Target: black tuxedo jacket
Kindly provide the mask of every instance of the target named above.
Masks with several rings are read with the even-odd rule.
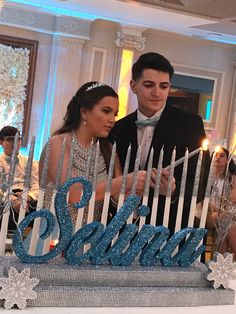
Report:
[[[153,166],[157,167],[160,150],[164,146],[163,168],[170,164],[173,149],[176,148],[176,160],[184,156],[187,147],[190,152],[200,147],[205,136],[204,126],[200,116],[185,112],[175,107],[168,105],[167,104],[156,127],[155,128],[151,146],[154,150]],[[124,118],[116,122],[111,134],[111,139],[117,142],[117,151],[121,164],[122,168],[124,168],[126,153],[129,145],[131,144],[131,156],[129,172],[133,172],[138,145],[137,138],[137,128],[135,122],[137,119],[137,110]],[[186,188],[184,212],[183,213],[182,227],[187,226],[189,208],[194,178],[197,159],[197,155],[189,159],[188,172]],[[170,214],[169,227],[173,233],[177,206],[178,202],[174,202],[171,207]],[[164,197],[161,197],[158,207],[157,221],[157,225],[162,224],[164,205]],[[177,188],[177,192],[180,185],[183,165],[176,166],[174,175],[176,180]],[[150,202],[152,202],[152,190],[151,195]],[[147,157],[146,168],[148,159]]]

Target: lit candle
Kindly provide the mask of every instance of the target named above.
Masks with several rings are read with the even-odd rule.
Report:
[[[160,182],[162,169],[163,157],[164,153],[163,146],[160,152],[158,163],[157,173],[155,185],[154,190],[154,195],[153,199],[151,217],[150,224],[155,226],[156,224],[157,211],[158,207],[159,194],[160,186]]]
[[[213,181],[214,175],[214,164],[216,153],[215,151],[214,153],[211,162],[208,178],[206,188],[205,195],[203,203],[203,205],[200,222],[199,226],[200,228],[204,228],[205,226],[208,209],[210,197],[211,189]]]
[[[196,168],[194,183],[193,187],[193,191],[191,201],[189,217],[188,223],[188,227],[193,227],[195,214],[197,201],[197,197],[199,186],[200,177],[201,169],[203,154],[203,150],[201,150],[198,157],[198,160]]]
[[[110,162],[109,167],[108,175],[106,183],[105,195],[104,200],[102,212],[101,222],[105,227],[107,223],[108,210],[110,201],[111,188],[114,170],[115,161],[116,157],[116,143],[114,143],[112,150]]]
[[[175,147],[172,153],[171,163],[170,167],[170,171],[168,181],[167,193],[166,195],[164,211],[163,224],[163,226],[168,227],[169,217],[170,208],[171,200],[171,189],[173,177],[175,164],[176,151]]]
[[[202,150],[207,150],[208,148],[208,141],[206,138],[203,142],[202,146],[189,153],[188,157],[189,159],[197,154]],[[184,156],[179,159],[175,161],[174,167],[175,167],[183,163],[185,159],[185,156]],[[165,168],[166,169],[168,170],[170,167],[170,165]]]
[[[187,172],[188,162],[188,158],[189,152],[188,154],[188,149],[186,149],[184,162],[182,174],[181,180],[180,191],[179,195],[177,212],[175,226],[175,233],[181,229],[181,225],[183,210],[184,198],[186,183]]]
[[[152,146],[150,153],[148,163],[147,171],[147,175],[145,183],[144,193],[143,195],[142,204],[146,206],[148,203],[148,199],[150,187],[151,175],[152,171],[153,157],[154,151]],[[139,229],[140,230],[145,223],[146,217],[140,216]]]

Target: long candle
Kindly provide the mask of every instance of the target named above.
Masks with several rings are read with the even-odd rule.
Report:
[[[152,146],[149,157],[147,170],[147,174],[144,191],[143,197],[142,204],[146,206],[148,203],[148,199],[150,187],[151,176],[153,160],[153,157],[154,151]],[[140,231],[146,220],[146,217],[140,216],[139,229]]]
[[[45,147],[45,157],[44,157],[42,173],[40,183],[39,198],[38,196],[37,209],[35,210],[40,210],[43,206],[44,197],[47,179],[47,175],[49,160],[49,156],[50,154],[51,142],[49,138],[48,142]],[[29,249],[29,254],[34,255],[36,251],[36,246],[38,241],[39,233],[40,228],[41,218],[37,218],[39,219],[35,219],[31,236],[30,244]]]
[[[186,149],[185,156],[181,180],[180,191],[179,195],[177,212],[175,226],[175,233],[181,229],[181,225],[183,210],[184,198],[186,183],[187,172],[188,162],[188,158],[189,152],[188,154],[188,149]]]
[[[168,227],[169,217],[170,208],[171,200],[171,189],[173,177],[175,164],[176,151],[175,147],[172,153],[171,163],[170,168],[170,172],[168,180],[167,194],[166,197],[164,210],[163,225],[163,226]]]
[[[155,226],[156,224],[156,220],[158,207],[159,193],[160,187],[160,183],[162,168],[163,159],[164,151],[163,146],[160,152],[158,163],[157,173],[155,185],[154,190],[154,195],[153,199],[151,217],[150,224]]]
[[[59,184],[60,184],[61,176],[63,165],[65,151],[66,145],[66,139],[67,137],[66,134],[63,140],[61,151],[58,162],[57,167],[58,170],[57,171],[55,182],[56,189],[57,189]]]
[[[100,152],[100,146],[99,141],[97,141],[96,148],[95,160],[94,169],[93,180],[92,191],[92,195],[90,201],[89,200],[88,215],[87,224],[92,222],[93,221],[94,213],[95,200],[96,190],[97,179],[98,163]]]
[[[89,173],[91,166],[92,158],[94,151],[94,145],[92,140],[89,150],[88,157],[86,165],[85,176],[85,178],[89,179]],[[81,208],[80,208],[78,212],[76,221],[75,226],[75,232],[81,228],[83,221],[84,211],[85,207]]]
[[[50,210],[55,217],[55,211],[54,204],[55,198],[57,191],[57,189],[59,185],[61,180],[61,176],[63,165],[64,156],[65,152],[66,144],[66,140],[67,136],[65,134],[65,137],[64,137],[61,150],[57,166],[57,172],[55,182],[55,188],[53,189],[53,193],[50,206]],[[47,253],[48,252],[50,247],[50,243],[52,235],[51,235],[46,239],[45,239],[43,247],[43,254]],[[58,224],[56,221],[55,227],[53,233],[54,239],[58,235],[59,231],[58,228]]]
[[[14,139],[13,152],[12,152],[10,169],[8,178],[7,187],[7,197],[9,198],[11,194],[14,181],[14,176],[16,167],[18,150],[19,141],[18,143],[19,133],[17,132]],[[0,235],[0,255],[3,255],[5,251],[5,245],[7,233],[9,218],[10,211],[8,210],[3,214],[1,226]]]
[[[75,139],[73,138],[72,137],[71,146],[69,157],[67,168],[66,180],[69,180],[71,178],[72,168],[74,157],[74,153]]]
[[[129,168],[131,152],[131,146],[130,144],[127,151],[126,158],[124,168],[121,184],[121,187],[119,197],[117,209],[118,209],[123,205],[125,193],[127,180]]]
[[[136,192],[136,185],[137,177],[139,169],[140,164],[141,150],[141,146],[139,146],[136,155],[136,157],[134,169],[132,181],[131,194],[135,194]],[[130,216],[127,221],[127,223],[132,223],[134,218],[135,213],[136,214],[134,210],[133,212]]]
[[[195,214],[197,201],[197,197],[199,186],[200,177],[202,160],[203,156],[203,151],[201,150],[198,157],[198,160],[196,168],[194,183],[193,187],[193,191],[191,201],[189,217],[188,222],[188,227],[193,227]]]
[[[141,147],[142,146],[139,146],[137,151],[135,163],[132,182],[131,194],[135,194],[136,184],[138,182],[136,182],[139,169],[140,163]]]
[[[131,145],[129,145],[126,156],[124,168],[121,184],[120,192],[118,201],[117,210],[119,210],[123,204],[124,202],[124,200],[126,188],[128,174],[130,161],[131,151]],[[112,246],[116,241],[118,237],[119,233],[119,232],[115,235],[115,236],[112,241]],[[132,223],[132,219],[133,215],[131,215],[127,221],[128,225],[130,223]]]
[[[49,158],[51,146],[51,141],[49,138],[48,142],[45,147],[45,157],[44,157],[42,173],[40,183],[40,187],[43,191],[46,187],[47,179],[48,166],[49,162]]]
[[[199,153],[199,152],[203,149],[200,147],[190,153],[188,155],[188,159]],[[183,163],[185,159],[185,156],[184,156],[179,159],[175,161],[174,166],[175,167]],[[167,165],[169,166],[165,167],[165,169],[169,170],[171,165]]]
[[[27,198],[30,186],[31,176],[32,167],[34,154],[35,138],[35,136],[33,136],[31,142],[28,159],[27,162],[24,180],[24,186],[22,194],[21,203],[18,220],[18,224],[20,223],[25,216],[25,213],[27,209]]]
[[[213,182],[214,172],[214,164],[216,153],[214,152],[211,163],[209,173],[206,187],[205,196],[204,198],[202,212],[199,226],[200,228],[204,228],[205,226],[208,209],[210,197],[211,187]]]
[[[116,156],[116,143],[114,143],[112,150],[110,162],[109,167],[108,175],[106,184],[105,195],[104,200],[102,213],[101,222],[105,227],[107,223],[107,221],[108,211],[110,199],[111,191],[112,180],[113,178],[114,168]]]

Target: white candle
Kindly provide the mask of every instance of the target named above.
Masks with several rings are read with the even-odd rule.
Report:
[[[199,148],[198,148],[190,153],[188,154],[188,158],[190,158],[199,153],[202,149],[200,146]],[[185,156],[184,156],[179,159],[175,161],[174,166],[175,167],[183,163],[185,159]],[[166,167],[164,168],[168,170],[170,169],[170,165],[169,165]]]
[[[213,184],[214,170],[214,164],[216,153],[214,152],[211,163],[208,177],[205,194],[201,216],[199,227],[202,228],[206,227],[205,226],[208,209],[210,197],[212,182]]]
[[[198,160],[196,168],[194,183],[193,187],[193,191],[191,201],[189,217],[188,222],[188,227],[193,227],[195,214],[197,201],[197,197],[199,185],[201,169],[202,160],[203,156],[203,151],[201,150],[198,157]]]
[[[155,226],[156,225],[156,221],[158,206],[159,194],[160,186],[160,182],[162,169],[163,157],[164,153],[163,146],[160,152],[158,163],[157,173],[155,185],[154,190],[154,195],[153,199],[151,217],[150,224]]]
[[[119,197],[117,209],[119,209],[123,204],[126,188],[127,179],[128,175],[130,161],[131,151],[131,146],[130,144],[127,151],[126,158],[124,168],[121,184],[120,194]]]
[[[89,149],[87,163],[86,162],[85,178],[89,179],[89,172],[91,167],[91,163],[94,150],[95,147],[94,146],[93,141],[92,141]],[[82,227],[84,212],[85,207],[83,207],[78,210],[78,212],[77,217],[75,225],[75,232],[81,228]]]
[[[135,194],[136,192],[136,185],[137,177],[139,169],[140,163],[141,150],[141,146],[139,146],[137,151],[136,156],[135,164],[134,168],[132,181],[131,194]],[[127,221],[128,224],[133,222],[134,217],[135,213],[135,211],[133,211],[133,212],[130,216]]]
[[[44,190],[46,188],[47,176],[49,160],[50,151],[51,145],[51,143],[50,138],[49,140],[45,147],[45,157],[43,162],[43,166],[40,185],[41,189]]]
[[[111,189],[112,182],[114,170],[115,161],[116,157],[116,143],[114,143],[112,150],[110,162],[109,167],[108,175],[106,185],[105,194],[102,212],[101,222],[105,227],[107,223],[108,210],[110,201]]]
[[[94,167],[93,179],[92,190],[92,195],[90,201],[89,200],[88,215],[87,224],[93,222],[94,213],[95,199],[96,191],[97,179],[98,163],[100,152],[100,146],[99,141],[97,141],[96,148],[95,160]]]
[[[89,172],[91,167],[93,152],[95,147],[94,146],[93,140],[92,139],[91,143],[88,156],[86,167],[85,178],[89,179]]]
[[[164,210],[163,225],[163,226],[168,227],[169,217],[170,208],[171,200],[171,189],[173,177],[175,164],[176,151],[175,147],[172,153],[171,163],[170,168],[170,172],[168,180],[167,194],[166,197]]]
[[[71,178],[72,168],[74,157],[74,151],[75,139],[73,138],[72,137],[71,146],[69,157],[67,168],[66,180],[69,180]]]
[[[131,194],[135,194],[137,177],[139,169],[140,163],[141,147],[142,146],[139,146],[137,151],[135,163],[132,182]]]
[[[29,249],[29,253],[30,255],[34,255],[36,251],[37,242],[38,242],[40,226],[41,218],[38,218],[34,220],[33,230],[32,231],[30,243]],[[43,205],[44,198],[45,192],[45,190],[40,188],[39,193],[39,195],[37,205],[37,209],[35,210],[39,210],[42,209]]]
[[[32,167],[34,154],[35,138],[33,135],[31,142],[28,159],[27,162],[25,174],[24,179],[24,186],[21,199],[21,204],[18,219],[18,224],[22,221],[25,216],[25,213],[27,209],[27,201],[28,193],[30,188],[31,176]]]
[[[188,154],[188,149],[186,149],[184,162],[182,174],[181,180],[180,191],[179,195],[177,212],[175,226],[175,233],[181,229],[182,216],[183,212],[184,197],[186,184],[187,171],[188,163],[188,158],[189,152]]]
[[[61,182],[60,183],[61,179],[61,176],[63,165],[65,151],[66,145],[66,140],[67,136],[65,134],[63,141],[61,150],[57,166],[57,172],[55,182],[56,190],[58,187],[58,186]]]
[[[121,184],[121,187],[118,201],[117,210],[119,210],[123,204],[124,202],[124,200],[126,188],[128,174],[130,161],[131,151],[131,145],[129,145],[126,156],[124,168]],[[118,238],[119,232],[115,236],[112,241],[112,245],[116,242],[117,238]],[[132,218],[128,217],[130,218],[127,221],[127,223],[132,223]],[[132,215],[131,215],[132,217],[134,216]]]
[[[148,199],[150,187],[151,176],[153,160],[153,157],[154,151],[152,146],[149,157],[147,170],[147,174],[144,191],[142,202],[143,205],[147,206],[148,202]],[[145,223],[146,217],[144,217],[140,216],[139,229],[140,230]]]
[[[49,138],[48,142],[45,147],[45,154],[43,163],[42,176],[41,174],[40,187],[39,194],[37,204],[37,209],[35,210],[39,210],[43,208],[43,206],[45,191],[47,179],[47,175],[49,160],[50,150],[51,146]],[[37,242],[38,242],[41,219],[42,218],[38,218],[34,220],[33,230],[32,231],[29,249],[29,253],[30,255],[34,255],[36,251]]]

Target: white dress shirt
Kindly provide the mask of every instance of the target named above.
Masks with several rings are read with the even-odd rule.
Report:
[[[16,166],[14,178],[14,181],[12,189],[19,189],[23,190],[24,188],[24,180],[25,174],[28,158],[19,153],[17,157],[19,161]],[[31,174],[31,178],[29,191],[28,195],[31,196],[34,200],[38,200],[39,190],[38,169],[38,163],[37,161],[33,161]],[[0,165],[4,170],[7,176],[7,178],[10,170],[10,163],[11,157],[7,155],[3,152],[0,156]]]
[[[148,125],[144,127],[137,127],[137,135],[138,143],[141,147],[140,164],[140,168],[143,169],[145,168],[146,161],[151,144],[155,128],[156,127],[152,125]],[[137,120],[145,120],[149,118],[158,117],[160,117],[165,107],[165,105],[161,110],[157,112],[151,117],[147,117],[138,110],[137,111]]]

